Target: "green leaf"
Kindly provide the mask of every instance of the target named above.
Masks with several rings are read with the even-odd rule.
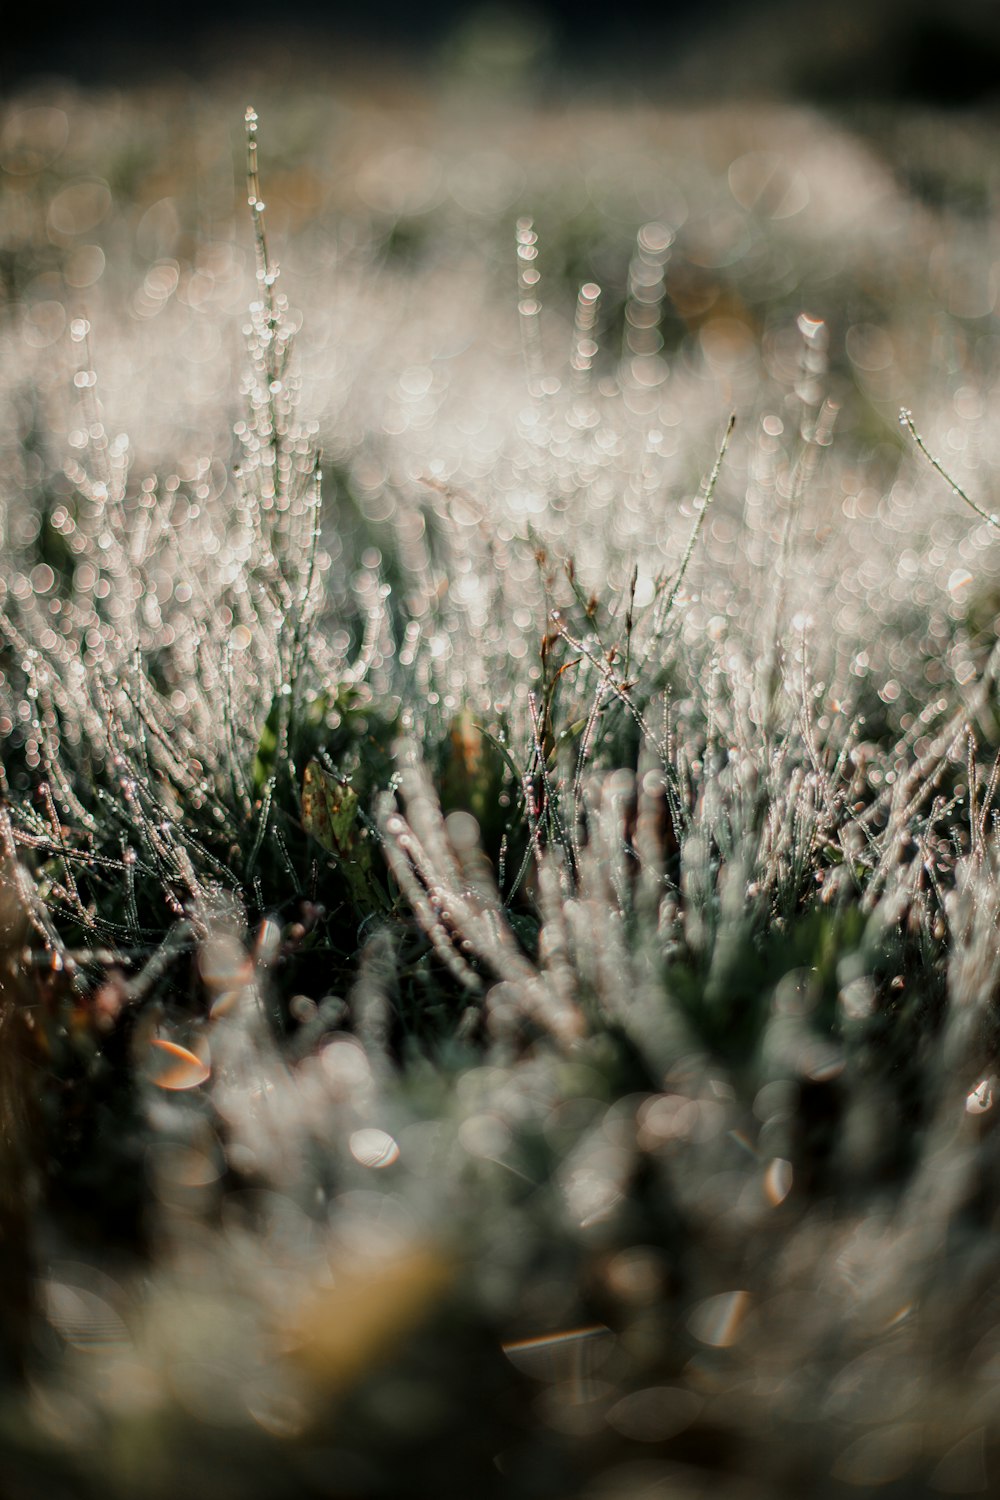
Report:
[[[316,760],[311,760],[304,770],[301,801],[301,817],[304,831],[336,858],[354,897],[360,904],[371,905],[373,900],[384,905],[372,876],[371,850],[367,830],[359,819],[359,799],[351,786],[330,773]]]
[[[312,759],[305,768],[301,801],[303,826],[308,834],[316,839],[324,848],[342,858],[352,851],[359,800],[350,785],[339,781],[322,767],[318,761]]]
[[[446,813],[457,810],[470,812],[478,820],[486,852],[491,853],[498,847],[503,823],[499,801],[508,768],[516,778],[517,774],[507,751],[491,733],[476,723],[470,711],[463,708],[449,723],[447,736],[439,750],[438,788],[442,809]]]
[[[265,788],[275,775],[279,739],[282,698],[280,693],[275,696],[260,736],[252,768],[252,782],[254,790],[258,797],[262,795]]]

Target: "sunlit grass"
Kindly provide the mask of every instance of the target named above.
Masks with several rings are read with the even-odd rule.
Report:
[[[990,220],[912,194],[900,155],[803,112],[468,111],[455,100],[376,107],[349,98],[282,109],[240,116],[202,103],[169,134],[157,101],[45,97],[12,104],[0,138],[5,203],[0,668],[3,1017],[5,1447],[22,1488],[63,1472],[106,1493],[167,1495],[186,1481],[235,1493],[343,1495],[539,1494],[799,1493],[896,1484],[967,1493],[996,1460],[992,1118],[997,1038],[997,576]]]

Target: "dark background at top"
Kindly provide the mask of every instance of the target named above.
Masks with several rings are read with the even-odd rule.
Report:
[[[861,100],[922,102],[949,107],[978,104],[1000,93],[1000,4],[995,0],[742,0],[638,0],[618,5],[612,0],[536,0],[477,9],[458,0],[357,0],[243,0],[238,5],[180,0],[173,5],[130,3],[95,5],[88,0],[56,12],[50,7],[14,5],[8,0],[0,45],[0,84],[20,90],[35,80],[61,76],[82,83],[127,84],[178,71],[197,77],[247,61],[286,67],[377,68],[380,61],[439,63],[476,18],[501,16],[541,38],[536,67],[550,76],[585,73],[619,83],[633,80],[646,91],[712,97],[742,93],[785,94],[828,102]]]

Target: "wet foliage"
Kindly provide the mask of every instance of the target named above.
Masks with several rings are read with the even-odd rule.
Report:
[[[254,110],[239,145],[248,203],[235,213],[227,120],[203,106],[169,133],[152,102],[78,96],[13,102],[0,132],[4,200],[0,553],[0,1447],[11,1494],[391,1496],[723,1496],[968,1493],[992,1484],[999,1459],[995,1105],[998,1048],[997,596],[994,277],[988,222],[912,195],[890,131],[864,140],[805,114],[733,115],[517,112],[454,134],[444,105],[330,105],[338,153],[318,101],[273,111],[275,201],[265,208]]]

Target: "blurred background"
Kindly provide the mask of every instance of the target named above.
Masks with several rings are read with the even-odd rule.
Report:
[[[295,0],[276,11],[267,0],[246,0],[239,6],[183,0],[169,6],[138,7],[119,2],[77,7],[56,27],[40,25],[31,10],[6,17],[0,76],[9,88],[53,74],[79,82],[120,83],[176,71],[193,77],[231,68],[283,70],[289,78],[325,71],[355,75],[366,68],[384,84],[389,65],[484,77],[496,82],[557,81],[572,70],[673,99],[801,96],[824,101],[895,100],[961,106],[993,97],[1000,77],[1000,10],[988,0],[813,0],[807,7],[795,0],[633,0],[623,7],[590,0],[503,0],[474,6],[457,0],[376,0],[364,5]]]

